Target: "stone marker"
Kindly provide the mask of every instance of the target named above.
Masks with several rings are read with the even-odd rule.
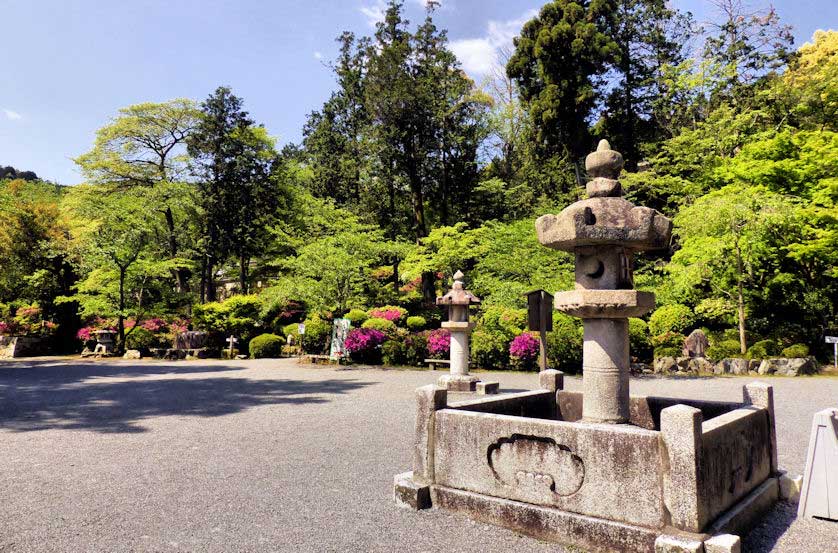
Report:
[[[656,539],[655,544],[655,553],[700,553],[704,552],[704,546],[702,541],[691,538],[677,536],[663,535]]]
[[[798,516],[807,518],[818,517],[838,521],[838,409],[827,409],[815,414],[812,427],[798,511]]]
[[[799,475],[795,477],[791,477],[787,473],[783,472],[779,478],[780,498],[793,503],[798,503],[800,499],[800,495],[802,488],[803,480],[803,476]]]
[[[709,346],[709,341],[707,337],[701,329],[696,329],[685,339],[682,353],[684,357],[695,358],[704,358],[706,350]]]

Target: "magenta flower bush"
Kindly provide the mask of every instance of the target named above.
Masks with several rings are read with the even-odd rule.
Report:
[[[509,348],[510,360],[513,366],[521,370],[531,370],[535,365],[539,354],[540,346],[539,341],[534,335],[525,332],[515,337],[511,342]]]
[[[451,339],[449,331],[445,329],[432,330],[428,335],[427,344],[427,349],[430,356],[432,358],[442,359],[449,355],[450,349],[450,341]]]
[[[408,314],[405,309],[397,306],[386,306],[378,308],[374,308],[369,311],[369,318],[378,318],[387,320],[396,323]]]
[[[79,329],[76,334],[76,338],[82,342],[86,342],[93,339],[93,334],[96,330],[91,326],[87,326]]]
[[[163,319],[157,318],[153,318],[147,320],[142,323],[141,327],[144,329],[154,333],[165,331],[168,325]]]
[[[381,354],[380,346],[386,341],[387,337],[385,333],[379,330],[370,328],[362,328],[358,329],[352,329],[348,334],[344,344],[345,349],[350,355],[353,361],[374,364],[380,362]]]

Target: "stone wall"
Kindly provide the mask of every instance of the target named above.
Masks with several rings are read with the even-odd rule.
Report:
[[[740,375],[757,374],[764,375],[775,374],[779,376],[794,376],[819,373],[818,363],[814,357],[786,359],[785,358],[755,359],[734,358],[724,359],[715,363],[703,358],[677,357],[662,357],[654,360],[653,369],[654,374],[693,374]]]
[[[6,359],[42,355],[47,354],[49,351],[47,339],[41,337],[25,336],[0,336],[0,359]]]

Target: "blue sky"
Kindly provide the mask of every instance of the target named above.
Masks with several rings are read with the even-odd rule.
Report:
[[[282,143],[298,140],[307,114],[321,105],[333,88],[333,78],[325,64],[336,55],[334,38],[346,29],[368,35],[383,7],[384,0],[79,0],[0,0],[0,20],[3,29],[0,56],[0,165],[13,165],[67,185],[81,181],[71,158],[89,150],[97,130],[123,106],[146,101],[163,101],[178,97],[203,99],[217,86],[224,83],[245,99],[246,109]],[[436,18],[439,26],[449,29],[450,38],[467,71],[478,79],[490,62],[495,48],[510,41],[522,24],[544,3],[539,0],[444,0]],[[784,21],[794,25],[798,45],[806,41],[817,28],[838,28],[838,2],[834,0],[777,0],[773,3]],[[701,22],[713,15],[709,0],[673,0],[676,7],[692,11]],[[415,22],[423,17],[423,0],[406,0],[408,18]],[[751,6],[764,7],[768,2],[753,0]]]

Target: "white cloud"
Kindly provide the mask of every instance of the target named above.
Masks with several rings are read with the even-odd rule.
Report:
[[[374,27],[378,23],[384,20],[384,18],[386,11],[386,5],[384,0],[376,0],[372,5],[362,6],[359,9],[362,15],[364,15],[367,19],[368,26]]]
[[[321,52],[317,51],[315,51],[313,55],[316,60],[321,60],[323,59],[323,55]]]
[[[487,25],[486,37],[464,39],[452,41],[450,47],[461,62],[465,71],[474,77],[481,77],[487,75],[498,62],[498,54],[500,50],[512,47],[513,38],[519,34],[521,29],[525,23],[537,15],[537,11],[533,9],[526,12],[518,18],[506,21],[498,21],[490,20]]]
[[[3,108],[2,110],[5,116],[10,120],[20,120],[24,117],[19,113],[10,109]]]

